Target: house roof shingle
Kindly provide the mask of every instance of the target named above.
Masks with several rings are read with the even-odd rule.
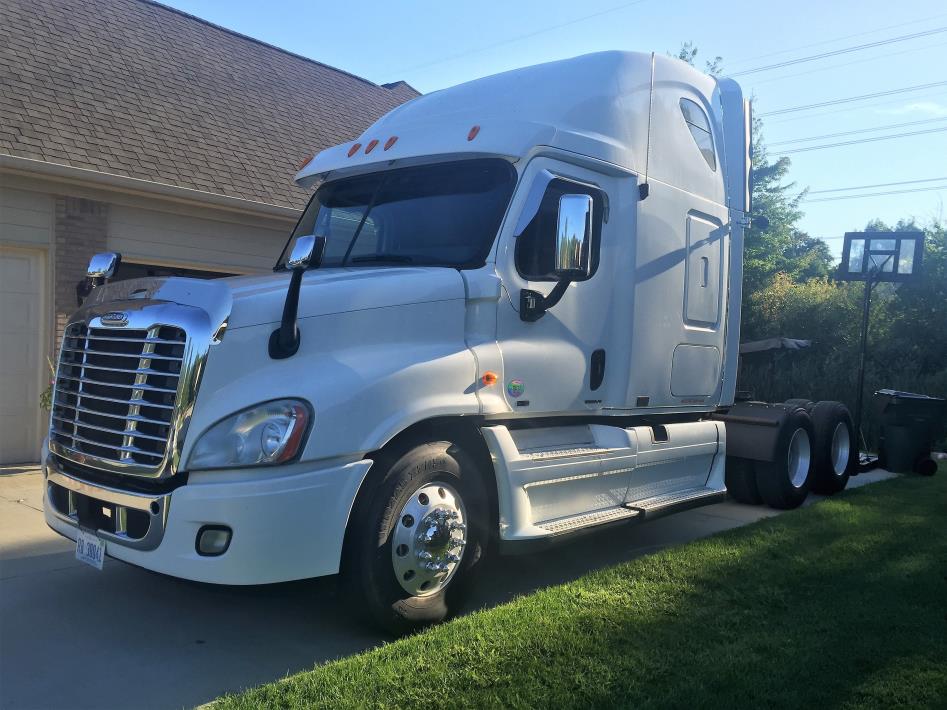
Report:
[[[67,165],[276,205],[300,208],[306,193],[291,181],[300,160],[310,153],[352,139],[389,110],[419,94],[403,81],[382,86],[233,32],[149,0],[0,0],[0,153]]]

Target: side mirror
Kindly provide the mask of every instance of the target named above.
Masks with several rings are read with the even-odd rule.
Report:
[[[292,272],[283,310],[280,327],[273,331],[268,344],[269,354],[272,359],[282,359],[292,356],[297,352],[300,342],[300,335],[297,323],[297,315],[302,276],[307,269],[318,267],[322,261],[326,244],[326,236],[307,235],[298,237],[287,263]]]
[[[291,270],[316,268],[321,264],[327,239],[323,236],[310,235],[298,237],[287,263],[287,265]]]
[[[763,215],[752,215],[751,218],[751,227],[760,231],[766,231],[769,229],[770,225],[768,218]]]
[[[121,262],[121,254],[113,252],[104,252],[92,256],[87,268],[87,275],[93,287],[112,277],[117,269]]]
[[[593,198],[586,194],[565,194],[560,197],[556,232],[555,236],[554,273],[559,280],[547,297],[536,291],[524,289],[520,293],[520,319],[532,323],[538,320],[561,300],[571,282],[586,278],[591,274],[592,262],[592,250]]]
[[[592,223],[593,198],[586,194],[568,194],[560,196],[556,235],[554,272],[561,279],[574,280],[588,277],[591,272]]]

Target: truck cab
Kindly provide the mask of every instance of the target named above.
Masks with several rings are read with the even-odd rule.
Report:
[[[499,74],[417,98],[391,111],[353,141],[318,153],[295,178],[314,193],[270,274],[217,280],[143,279],[99,285],[65,329],[45,454],[47,522],[84,549],[177,577],[223,584],[259,584],[341,573],[359,603],[384,626],[401,633],[456,612],[464,583],[487,551],[518,552],[615,523],[639,521],[722,498],[726,492],[727,431],[754,424],[755,413],[733,414],[739,335],[743,233],[749,221],[749,107],[735,81],[709,77],[678,60],[647,53],[605,52]],[[736,454],[771,461],[792,408],[769,406],[770,445]],[[105,281],[119,256],[103,255],[89,269],[93,278]],[[795,469],[805,487],[811,465],[798,444]]]

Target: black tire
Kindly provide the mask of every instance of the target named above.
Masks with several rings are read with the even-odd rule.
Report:
[[[758,489],[753,461],[736,457],[726,457],[725,478],[727,490],[733,499],[742,504],[755,505],[763,503]]]
[[[481,479],[470,457],[453,443],[442,441],[417,446],[401,454],[390,457],[379,457],[357,500],[345,545],[342,568],[343,581],[357,610],[365,610],[380,625],[394,635],[404,635],[445,620],[458,612],[488,537],[486,500]],[[467,543],[460,555],[461,560],[443,588],[432,594],[414,596],[404,589],[396,576],[392,558],[392,539],[395,526],[402,524],[401,510],[421,487],[434,482],[446,484],[457,492],[464,503]]]
[[[787,414],[780,426],[773,461],[769,462],[755,461],[756,481],[762,500],[773,509],[794,509],[803,503],[809,492],[812,475],[812,443],[814,439],[812,422],[808,414],[802,409],[795,409]],[[804,467],[803,476],[797,483],[793,483],[793,473],[789,456],[790,446],[797,434],[807,438],[799,441],[799,446],[808,448],[808,465]]]
[[[810,400],[803,398],[792,398],[787,400],[783,403],[791,407],[800,407],[804,409],[808,412],[814,406],[814,402]]]
[[[857,463],[857,446],[855,445],[854,426],[851,415],[843,403],[834,401],[819,401],[810,411],[814,431],[813,450],[813,471],[811,488],[813,492],[825,495],[831,495],[844,490]],[[838,435],[847,437],[848,452],[846,457],[844,450],[833,449],[833,441],[840,426],[843,430]]]

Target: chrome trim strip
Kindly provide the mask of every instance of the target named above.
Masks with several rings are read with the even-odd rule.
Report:
[[[109,542],[135,549],[146,551],[156,549],[162,540],[166,528],[171,498],[171,494],[159,495],[147,495],[122,491],[81,481],[55,469],[52,457],[48,457],[46,464],[47,469],[46,490],[46,509],[59,520],[75,528],[80,528],[73,495],[78,494],[116,506],[116,533],[98,529],[94,533]],[[127,508],[145,512],[150,516],[150,523],[146,534],[140,538],[130,538],[127,533]],[[69,511],[60,511],[54,503],[51,494],[51,486],[58,486],[68,491]]]
[[[161,442],[166,442],[168,437],[160,437],[141,433],[134,429],[128,429],[120,430],[84,423],[75,419],[68,419],[52,414],[52,419],[80,428],[89,429],[110,433],[122,436],[130,436],[133,438],[141,438]],[[97,445],[106,448],[117,448],[103,442],[97,442]],[[72,433],[60,430],[58,432],[68,437],[72,437]],[[132,419],[132,421],[140,422],[140,419]],[[162,424],[162,426],[170,426],[167,424]]]

